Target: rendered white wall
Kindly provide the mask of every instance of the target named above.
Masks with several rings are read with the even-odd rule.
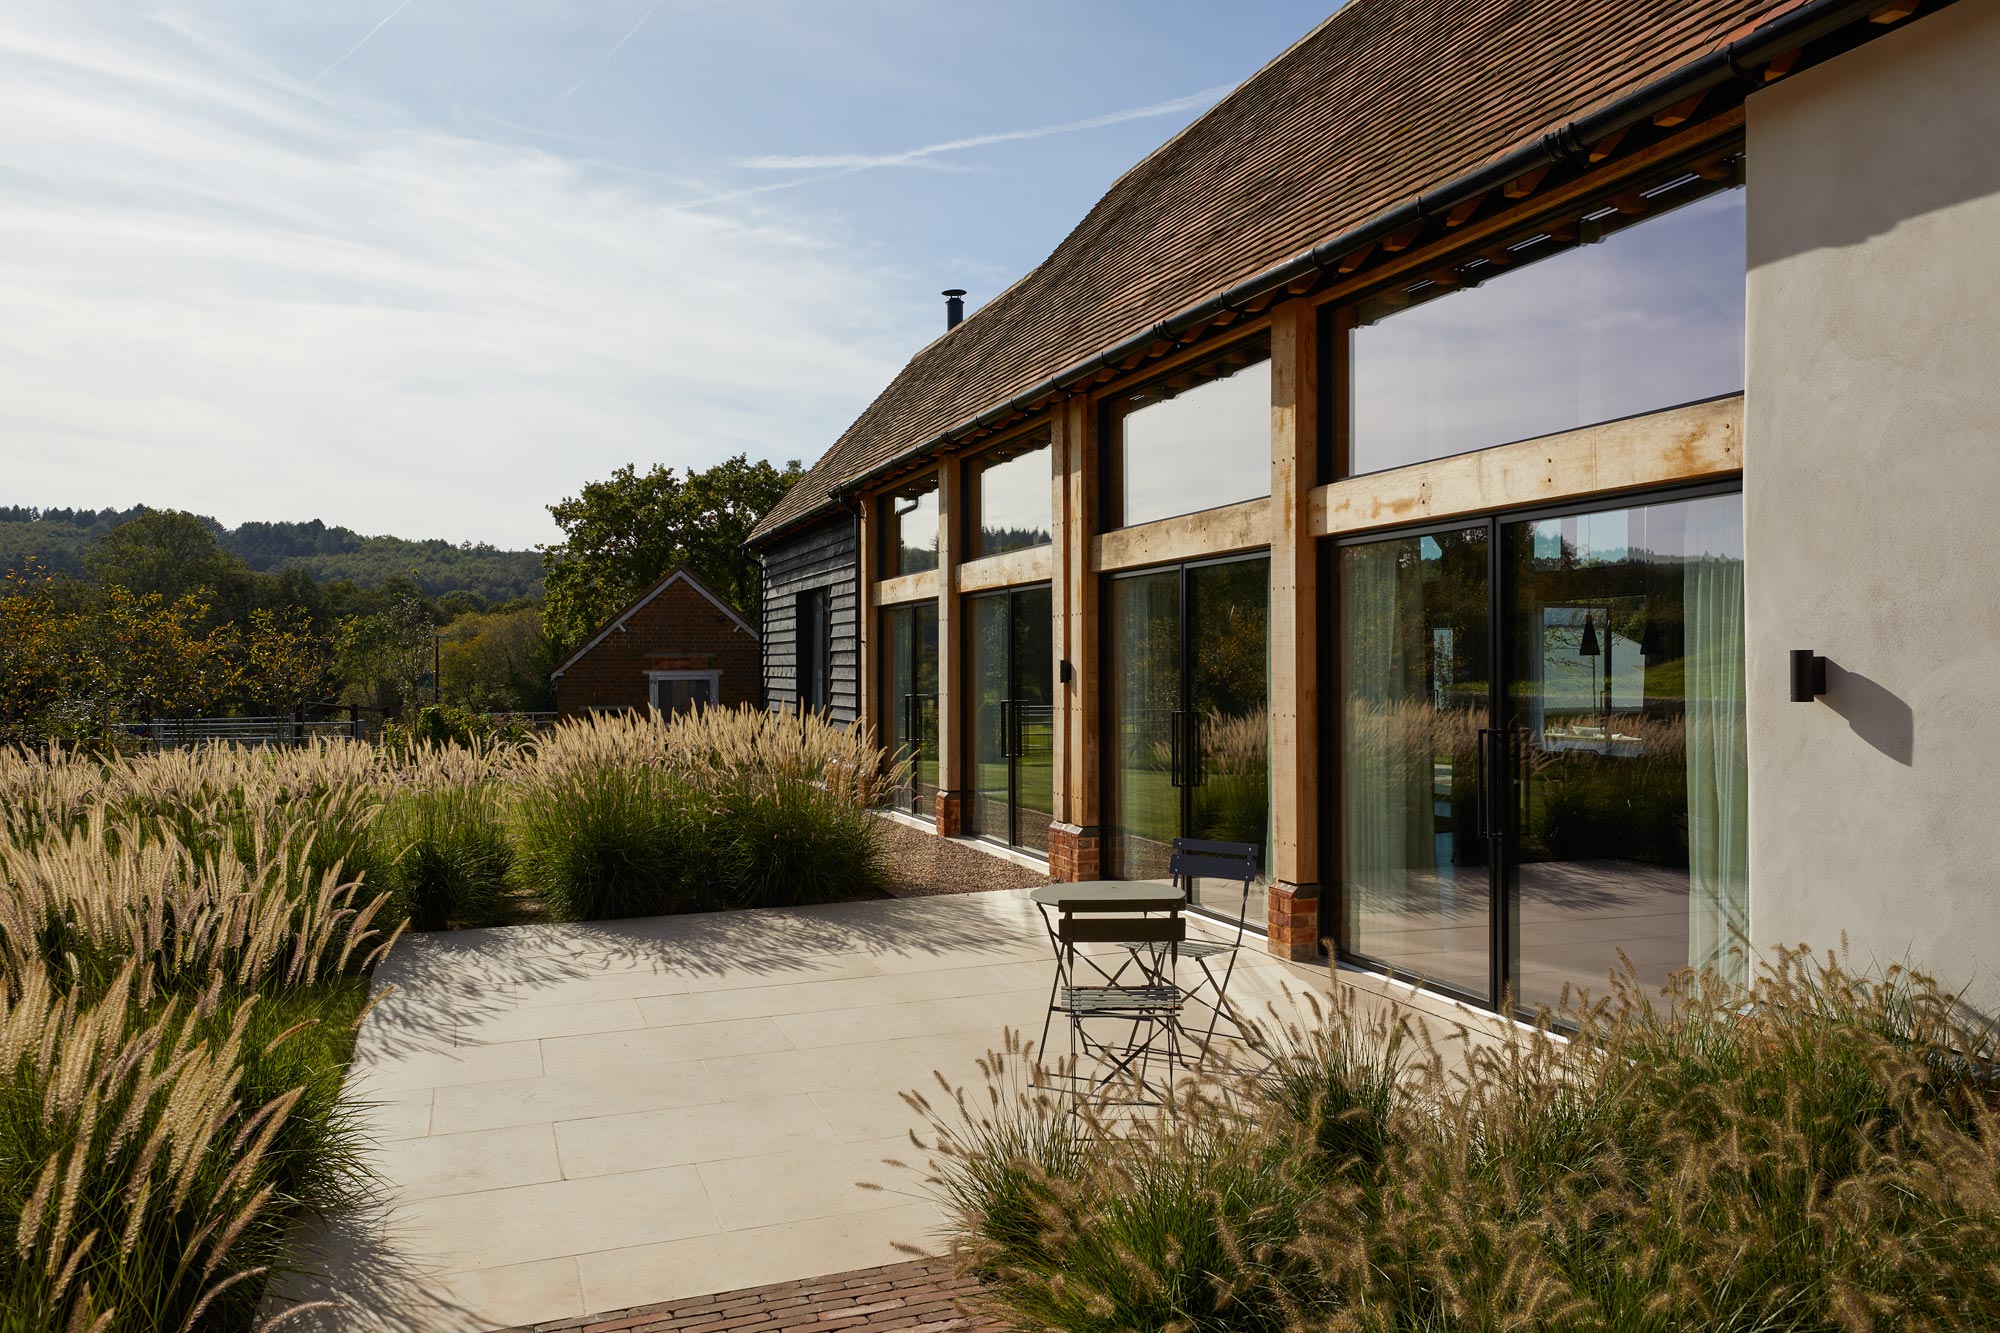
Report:
[[[1760,947],[1806,942],[1825,948],[1849,935],[1856,961],[1914,962],[1988,1012],[2000,1012],[2000,4],[1963,0],[1753,96],[1748,106],[1749,230],[1746,514],[1752,937]],[[1829,657],[1829,694],[1811,705],[1787,703],[1786,650],[1809,647]]]

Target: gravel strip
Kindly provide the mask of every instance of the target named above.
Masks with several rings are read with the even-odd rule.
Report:
[[[884,846],[891,873],[890,894],[902,898],[1029,888],[1050,883],[1046,875],[957,841],[922,832],[891,818],[881,817]]]

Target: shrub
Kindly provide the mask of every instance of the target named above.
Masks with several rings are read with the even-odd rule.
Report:
[[[1258,1078],[1201,1083],[1165,1121],[1081,1122],[1087,1154],[1055,1128],[1064,1108],[995,1092],[983,1121],[935,1115],[935,1162],[962,1263],[986,1277],[991,1301],[1024,1326],[1067,1330],[1202,1329],[1911,1330],[2000,1326],[2000,1134],[1992,1030],[1969,1023],[1930,980],[1896,971],[1872,979],[1799,953],[1761,967],[1752,999],[1712,977],[1683,973],[1667,996],[1642,996],[1628,978],[1592,1007],[1570,1011],[1571,1040],[1538,1030],[1467,1043],[1449,1060],[1402,1014],[1366,1027],[1338,1003],[1330,1021],[1279,1035],[1271,1069]]]

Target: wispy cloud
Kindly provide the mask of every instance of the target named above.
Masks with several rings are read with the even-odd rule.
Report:
[[[1020,142],[1099,129],[1133,121],[1205,109],[1230,89],[1218,87],[1148,105],[1112,112],[1062,124],[983,134],[884,153],[855,153],[757,156],[737,161],[739,167],[763,170],[836,170],[848,172],[896,167],[940,167],[933,159],[946,155],[1005,143]]]
[[[317,83],[362,49],[385,27],[413,3],[413,0],[402,0],[398,5],[371,28],[350,48],[315,75],[312,82]]]
[[[9,0],[0,20],[0,174],[0,438],[8,442],[4,501],[176,505],[225,519],[320,517],[378,531],[526,543],[554,535],[542,506],[626,461],[697,466],[735,452],[812,458],[930,329],[891,322],[908,276],[832,245],[816,221],[763,208],[685,211],[685,190],[519,146],[420,128],[349,99],[337,107],[306,82],[135,16],[124,0]]]

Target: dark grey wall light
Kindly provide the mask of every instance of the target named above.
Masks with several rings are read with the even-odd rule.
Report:
[[[1815,654],[1809,649],[1796,649],[1790,651],[1790,699],[1794,702],[1810,702],[1826,692],[1827,658]]]

